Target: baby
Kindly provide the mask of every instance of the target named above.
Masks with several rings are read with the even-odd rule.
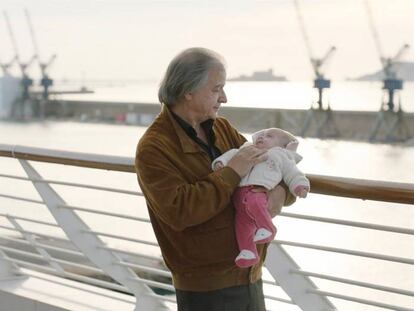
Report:
[[[310,189],[310,185],[309,181],[301,171],[295,165],[303,158],[295,152],[299,143],[294,136],[288,132],[277,128],[265,129],[253,134],[253,144],[258,148],[267,150],[268,159],[254,166],[251,170],[241,181],[238,187],[233,194],[233,201],[236,213],[235,222],[235,226],[236,236],[240,252],[235,261],[236,265],[240,267],[249,267],[257,263],[259,259],[255,243],[267,243],[272,241],[276,233],[276,229],[272,222],[270,214],[267,209],[268,198],[267,191],[273,188],[283,180],[289,188],[290,192],[294,195],[305,199]],[[228,162],[238,151],[237,149],[231,149],[213,161],[212,165],[213,170],[217,170],[225,166]],[[241,148],[252,143],[246,142]]]

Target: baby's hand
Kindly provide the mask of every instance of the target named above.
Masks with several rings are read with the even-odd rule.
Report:
[[[217,161],[214,165],[213,170],[215,171],[220,169],[224,167],[223,163],[221,161]]]
[[[309,187],[301,185],[298,186],[294,189],[295,195],[301,198],[306,198],[307,195],[309,191]]]

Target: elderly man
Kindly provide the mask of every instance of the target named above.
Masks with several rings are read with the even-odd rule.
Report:
[[[231,202],[231,196],[243,176],[247,174],[254,165],[267,159],[265,151],[253,146],[243,148],[222,168],[214,172],[210,169],[212,161],[226,151],[233,148],[239,148],[246,140],[226,119],[217,116],[221,104],[228,102],[224,90],[226,75],[224,62],[221,56],[214,52],[203,48],[192,48],[183,51],[174,58],[169,65],[159,89],[159,99],[162,105],[162,111],[137,144],[136,167],[139,183],[146,200],[152,225],[166,263],[172,273],[179,311],[221,311],[226,310],[249,311],[265,311],[265,307],[261,279],[261,270],[266,250],[266,245],[258,245],[259,262],[251,268],[241,269],[235,265],[234,260],[238,253],[238,249],[234,227],[234,209]],[[273,217],[279,212],[285,201],[293,202],[293,197],[287,194],[285,186],[278,185],[269,194],[269,210]]]

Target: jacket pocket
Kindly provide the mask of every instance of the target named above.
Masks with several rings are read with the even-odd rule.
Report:
[[[198,263],[199,266],[213,264],[226,261],[233,261],[238,253],[237,242],[235,236],[235,230],[233,224],[228,226],[209,231],[199,232],[192,235],[191,242],[193,250],[190,255],[191,259]]]
[[[234,223],[234,213],[232,208],[226,208],[223,212],[204,223],[194,227],[188,233],[190,246],[192,250],[189,256],[199,264],[211,264],[224,261],[234,260],[238,253],[237,240],[236,242]]]

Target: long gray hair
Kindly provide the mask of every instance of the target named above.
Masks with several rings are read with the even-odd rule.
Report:
[[[221,66],[225,69],[225,63],[223,57],[211,50],[197,47],[198,48],[190,48],[181,52],[170,62],[163,79],[160,84],[158,95],[160,103],[168,105],[173,105],[187,93],[195,91],[207,83],[209,70],[217,66]]]

